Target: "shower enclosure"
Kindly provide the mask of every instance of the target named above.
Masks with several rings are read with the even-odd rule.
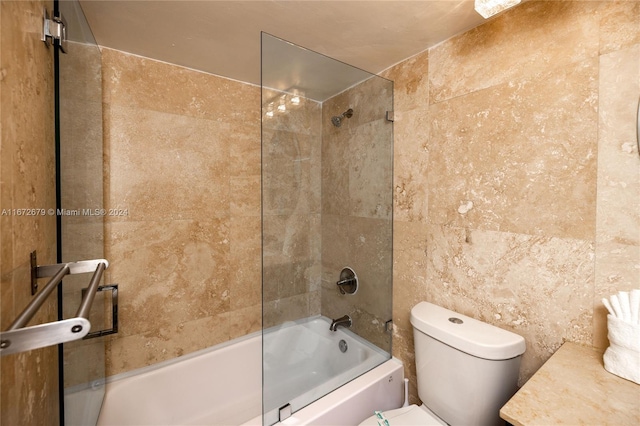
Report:
[[[274,424],[391,357],[392,280],[393,134],[393,82],[269,35],[262,34],[262,154],[263,320],[263,424]],[[303,334],[290,331],[294,328],[309,330]]]

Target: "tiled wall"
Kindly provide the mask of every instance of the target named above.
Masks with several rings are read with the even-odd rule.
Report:
[[[89,210],[94,211],[103,207],[103,172],[102,93],[101,54],[97,45],[83,44],[69,41],[66,54],[59,57],[60,81],[60,153],[61,205],[63,209],[79,211]],[[77,261],[104,258],[104,215],[77,214],[61,216],[62,261]],[[68,388],[81,384],[86,385],[94,380],[103,378],[105,373],[105,348],[104,339],[84,339],[64,344],[64,387]],[[65,319],[74,317],[82,298],[82,289],[87,287],[91,276],[87,274],[65,276],[63,288],[63,306]],[[103,302],[105,293],[96,293],[89,318],[92,324],[92,332],[109,328],[104,319],[105,306]]]
[[[55,216],[47,212],[55,207],[54,130],[53,89],[53,50],[46,47],[39,37],[42,27],[42,7],[52,8],[51,2],[29,1],[1,1],[0,6],[0,112],[1,141],[0,150],[0,225],[1,244],[0,267],[0,328],[4,331],[30,301],[30,251],[37,250],[39,264],[56,264],[56,233]],[[58,411],[57,347],[42,349],[3,357],[0,363],[0,423],[4,425],[33,424],[57,425],[59,416]],[[54,293],[28,325],[55,321],[57,306]],[[13,209],[45,209],[44,213],[26,216],[13,214]],[[45,279],[40,282],[41,286],[47,283]]]
[[[393,132],[392,123],[386,120],[386,111],[392,110],[393,100],[392,83],[384,78],[373,77],[337,95],[323,103],[322,128],[322,314],[330,318],[338,318],[347,314],[351,316],[353,323],[351,330],[388,351],[391,337],[385,330],[385,322],[391,318],[392,242],[392,231],[391,226],[393,203],[392,183],[393,179]],[[341,295],[336,283],[344,266],[351,267],[359,277],[359,288],[354,295]],[[343,119],[341,127],[335,127],[330,120],[332,116],[340,115],[349,108],[353,109],[353,117]]]
[[[416,399],[412,328],[409,323],[409,310],[424,299],[523,335],[528,343],[521,371],[521,383],[527,380],[565,340],[606,348],[606,316],[599,300],[612,292],[640,287],[640,161],[635,143],[635,113],[640,92],[640,2],[527,2],[482,26],[455,37],[382,73],[395,81],[395,152],[394,303],[394,355],[404,360],[411,380],[412,399]]]
[[[262,149],[263,180],[262,195],[264,212],[263,231],[264,256],[263,261],[263,278],[264,326],[269,327],[289,321],[320,314],[321,179],[321,132],[322,104],[300,97],[300,103],[296,105],[289,104],[286,113],[275,112],[273,117],[264,116],[262,131],[263,144]],[[288,95],[271,90],[262,89],[263,113],[273,102],[277,107]]]
[[[120,330],[108,341],[107,374],[111,375],[151,364],[259,330],[261,325],[260,212],[260,135],[259,88],[176,66],[146,59],[103,48],[103,66],[105,137],[105,208],[126,209],[126,215],[106,217],[105,254],[111,265],[107,274],[107,282],[120,284]]]

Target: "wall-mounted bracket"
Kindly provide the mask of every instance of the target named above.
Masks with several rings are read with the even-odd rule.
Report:
[[[31,294],[32,296],[36,294],[38,290],[38,281],[37,283],[38,275],[37,254],[36,249],[30,253],[31,278]]]
[[[63,16],[55,16],[51,17],[45,6],[43,9],[43,29],[41,39],[48,46],[57,44],[63,53],[67,53],[67,46],[66,23]]]
[[[386,111],[386,117],[385,117],[387,121],[394,122],[394,111],[392,110],[388,111]]]
[[[112,309],[111,317],[112,325],[110,329],[101,330],[89,332],[83,339],[89,339],[118,333],[118,284],[113,284],[111,285],[99,286],[97,290],[98,292],[107,291],[112,291],[111,305]],[[85,294],[88,290],[88,288],[83,288],[81,292],[83,299],[85,296]]]

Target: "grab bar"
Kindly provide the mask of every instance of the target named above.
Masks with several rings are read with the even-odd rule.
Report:
[[[53,276],[45,286],[17,317],[5,332],[0,332],[0,356],[16,353],[81,339],[90,331],[91,325],[88,319],[89,313],[103,273],[110,263],[104,259],[91,260],[43,266],[37,266],[37,277],[44,277]],[[28,327],[24,327],[38,311],[50,294],[58,285],[66,275],[90,272],[94,272],[90,282],[88,290],[84,296],[75,317],[67,319]]]

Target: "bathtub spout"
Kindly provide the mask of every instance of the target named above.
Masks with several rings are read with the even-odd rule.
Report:
[[[339,325],[340,326],[346,327],[348,328],[352,326],[352,320],[350,316],[348,315],[344,315],[344,316],[337,319],[333,320],[330,326],[330,330],[332,331],[336,331]]]

